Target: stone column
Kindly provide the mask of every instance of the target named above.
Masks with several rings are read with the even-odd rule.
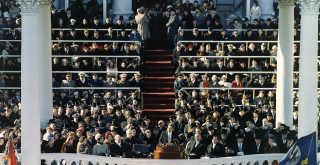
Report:
[[[41,82],[39,87],[40,96],[41,96],[39,101],[40,105],[40,115],[41,127],[42,129],[46,128],[47,124],[47,123],[52,117],[52,100],[53,102],[52,93],[52,78],[51,47],[51,16],[50,14],[51,0],[42,0],[39,11],[39,41],[40,39],[39,45],[40,59],[39,59],[41,68],[39,71],[41,79]]]
[[[246,17],[250,19],[250,15],[251,5],[251,0],[246,0]]]
[[[259,5],[261,10],[261,18],[263,19],[272,18],[272,16],[274,13],[273,4],[274,0],[258,0]],[[287,0],[289,1],[291,0]]]
[[[64,3],[65,1],[64,5],[64,9],[67,10],[68,7],[69,9],[69,0],[65,0]]]
[[[130,0],[113,0],[112,6],[113,14],[115,18],[116,19],[120,17],[122,15],[126,21],[127,20],[129,19],[127,18],[133,14],[132,7],[132,1]]]
[[[22,56],[21,71],[21,93],[22,97],[21,104],[22,102],[21,123],[21,137],[22,135],[21,144],[21,161],[25,164],[40,165],[40,110],[41,112],[40,104],[41,96],[39,87],[42,82],[40,74],[41,66],[39,46],[40,42],[39,23],[39,0],[28,1],[30,0],[20,0],[19,2],[21,6],[22,28],[22,39],[21,52]]]
[[[317,123],[318,101],[317,97],[318,79],[318,66],[317,62],[318,50],[318,19],[320,3],[320,0],[300,0],[301,10],[301,29],[300,52],[299,77],[299,106],[298,123],[299,121],[298,130],[298,136],[301,137],[305,136],[317,130]]]
[[[103,0],[103,22],[104,24],[107,17],[107,11],[108,13],[107,7],[108,3],[107,0]]]
[[[277,65],[277,75],[276,106],[276,123],[282,123],[288,126],[292,127],[293,123],[293,55],[294,33],[294,0],[279,0],[279,33],[278,42]]]

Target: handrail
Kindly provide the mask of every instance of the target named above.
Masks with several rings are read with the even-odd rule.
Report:
[[[20,87],[0,87],[0,90],[20,90],[22,88]]]
[[[249,87],[235,88],[229,87],[231,88],[227,87],[204,87],[206,88],[202,87],[183,87],[180,89],[187,90],[224,90],[228,89],[229,90],[276,90],[276,88],[253,88],[255,87],[251,88]],[[293,89],[297,89],[299,88],[295,88]]]
[[[180,71],[180,73],[193,73],[198,74],[196,73],[201,74],[211,73],[220,74],[227,74],[231,73],[236,74],[236,73],[241,74],[247,74],[245,73],[250,74],[274,74],[278,72],[272,71],[274,72],[268,71]]]
[[[78,56],[82,58],[84,57],[85,58],[91,58],[98,57],[113,58],[139,58],[140,60],[140,56],[132,55],[134,56],[130,56],[126,55],[128,56],[117,55],[119,56],[115,55],[52,55],[53,59],[55,57],[59,58],[60,57],[78,57]],[[1,58],[1,54],[0,56]]]
[[[220,31],[224,30],[228,32],[229,31],[233,31],[237,30],[238,31],[242,31],[240,32],[244,31],[244,32],[248,30],[248,29],[210,29],[213,31],[218,32],[222,32]],[[261,29],[264,31],[272,31],[277,30],[279,29]],[[193,31],[193,27],[192,29],[184,29],[186,28],[180,30],[187,31]],[[208,31],[208,29],[196,29],[199,31]],[[257,31],[260,29],[250,29],[252,31]]]
[[[276,56],[179,56],[179,58],[274,58],[278,56]],[[297,55],[296,57],[298,57]]]
[[[51,89],[57,90],[61,90],[66,89],[66,90],[70,89],[75,90],[73,89],[84,90],[94,90],[92,89],[99,90],[103,90],[107,89],[116,90],[139,90],[140,92],[140,87],[54,87]]]
[[[78,55],[51,55],[51,57],[73,57],[78,56],[88,58],[86,57],[90,58],[90,57],[92,58],[97,57],[118,58],[140,58],[140,56],[134,55],[130,56],[132,55],[125,55],[127,56],[119,55],[80,55],[76,54]],[[21,55],[0,55],[0,59],[2,57],[21,57]]]
[[[85,30],[92,31],[106,31],[109,29],[102,29],[88,28],[73,28],[75,29],[71,28],[51,28],[51,30],[55,31],[66,30],[70,30],[72,29],[76,31],[81,31]],[[122,29],[111,29],[114,31],[121,31]],[[124,29],[126,31],[132,31],[132,29]]]
[[[0,40],[0,42],[21,42],[23,40]]]
[[[22,56],[20,55],[0,55],[0,58],[8,58],[6,57],[11,58],[9,57],[13,58],[17,58]]]
[[[278,43],[278,41],[269,41],[267,40],[263,41],[265,40],[255,41],[240,41],[224,40],[220,41],[206,40],[180,40],[182,41],[178,41],[178,43]],[[299,41],[294,41],[297,42],[301,42]]]
[[[225,89],[232,90],[276,90],[276,88],[258,88],[254,87],[250,88],[251,87],[234,88],[230,87],[232,88],[226,87],[204,87],[206,88],[202,87],[183,87],[180,89],[189,90],[197,90],[201,89],[204,90],[202,89],[209,90],[227,90]],[[299,88],[293,88],[293,90],[299,90]],[[318,90],[320,89],[319,87]]]
[[[119,158],[102,156],[98,156],[82,154],[68,154],[64,153],[64,154],[59,153],[51,154],[42,153],[39,157],[43,160],[46,160],[47,164],[51,164],[53,160],[59,161],[64,160],[70,164],[73,162],[87,164],[90,162],[93,164],[99,163],[100,164],[104,164],[108,163],[108,164],[131,165],[144,164],[161,165],[165,164],[186,165],[195,165],[193,164],[201,165],[205,165],[214,163],[215,164],[223,164],[227,165],[236,164],[246,164],[250,162],[250,164],[257,162],[261,165],[266,159],[271,165],[274,160],[280,161],[283,158],[285,154],[270,154],[250,155],[231,157],[218,158],[196,159],[177,159],[173,160],[167,159],[158,160],[148,159],[141,159],[123,158]]]
[[[179,58],[237,58],[241,59],[250,58],[277,58],[277,56],[179,56]],[[293,56],[293,58],[300,58],[300,56]],[[319,58],[320,58],[320,56],[316,56]]]
[[[104,90],[108,89],[113,90],[139,90],[139,91],[141,90],[140,87],[54,87],[51,89],[56,90],[72,90],[70,89],[75,90]],[[0,90],[6,90],[10,89],[19,90],[22,88],[20,87],[0,87]]]
[[[97,74],[102,73],[106,73],[104,74],[111,73],[125,73],[129,74],[134,73],[132,74],[136,73],[140,73],[140,71],[52,71],[52,73],[81,73],[79,72],[90,73],[88,74],[93,73],[99,73]]]
[[[115,43],[113,42],[118,43],[141,43],[141,42],[137,40],[135,41],[131,41],[115,40],[51,40],[51,42],[64,42],[68,43],[79,42],[92,42],[103,43],[107,42],[108,43]]]

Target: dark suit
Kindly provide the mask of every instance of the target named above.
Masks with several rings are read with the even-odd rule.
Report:
[[[77,80],[76,81],[76,87],[89,87],[89,81],[87,79],[83,82],[79,79]]]
[[[197,146],[195,146],[197,141],[193,140],[191,141],[187,144],[185,152],[187,156],[188,157],[192,159],[199,159],[203,156],[205,155],[206,144],[202,141],[199,142]]]
[[[159,144],[164,144],[169,143],[168,139],[169,141],[168,133],[167,131],[163,131],[160,136],[159,140]],[[171,135],[171,143],[177,143],[178,141],[178,137],[175,132],[172,132]]]
[[[261,143],[259,147],[258,146],[256,143],[252,146],[251,152],[250,150],[250,154],[263,154],[264,153],[264,149],[265,147],[264,143]]]
[[[223,157],[226,156],[225,148],[224,145],[223,145],[219,143],[216,144],[214,148],[213,149],[213,144],[211,144],[213,143],[209,144],[206,150],[206,156],[210,157],[211,158]]]
[[[121,146],[119,146],[119,145],[115,143],[111,144],[110,148],[110,152],[111,156],[116,157],[120,156],[128,158],[131,158],[132,156],[132,148],[129,144],[125,142],[121,142]]]

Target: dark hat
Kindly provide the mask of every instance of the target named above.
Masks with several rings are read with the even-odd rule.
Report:
[[[197,127],[196,123],[191,123],[190,126],[192,128]]]
[[[294,133],[290,132],[287,134],[287,135],[286,139],[289,140],[295,140],[296,136]]]
[[[237,136],[235,137],[240,138],[244,138],[244,134],[243,133],[239,133],[235,135]]]
[[[227,129],[221,129],[221,134],[227,134],[228,133]]]
[[[257,139],[262,139],[262,137],[260,133],[258,134],[254,134],[254,138]]]

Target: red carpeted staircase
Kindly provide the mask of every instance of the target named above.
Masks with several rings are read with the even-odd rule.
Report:
[[[169,116],[174,115],[174,105],[175,95],[173,90],[174,74],[174,69],[171,63],[172,57],[172,50],[145,50],[144,53],[144,61],[145,61],[143,70],[144,78],[143,76],[144,84],[144,89],[143,96],[144,104],[143,102],[144,108],[143,113],[151,119],[152,123],[156,123],[159,120],[163,120],[168,121]]]

